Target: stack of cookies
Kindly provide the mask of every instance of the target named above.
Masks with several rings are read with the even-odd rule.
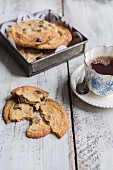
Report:
[[[11,122],[17,122],[24,120],[28,120],[30,121],[30,125],[28,129],[27,128],[26,136],[30,138],[38,138],[43,137],[52,132],[53,133],[59,138],[63,137],[67,130],[68,130],[68,126],[69,126],[67,113],[61,105],[55,101],[49,98],[48,97],[49,93],[36,87],[30,86],[21,86],[11,91],[12,97],[7,101],[3,111],[3,118],[6,124],[8,124]]]
[[[13,26],[9,28],[7,35],[13,39],[17,47],[17,49],[26,60],[30,63],[44,57],[53,53],[54,53],[57,48],[62,45],[68,46],[68,45],[72,39],[72,36],[70,31],[69,30],[69,29],[62,25],[48,22],[49,21],[41,20],[29,20],[27,21],[26,21],[14,24]]]

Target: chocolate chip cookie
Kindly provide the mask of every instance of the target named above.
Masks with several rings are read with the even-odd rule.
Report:
[[[56,26],[54,24],[47,22],[49,21],[41,20],[31,20],[27,21],[14,24],[11,28],[9,28],[7,35],[13,39],[16,44],[17,45],[23,47],[34,47],[40,44],[42,44],[46,42],[56,36],[57,32],[58,31]]]
[[[66,27],[59,24],[55,24],[58,30],[58,32],[54,38],[50,40],[43,44],[36,46],[37,49],[55,49],[59,47],[61,45],[63,45],[68,46],[68,45],[72,39],[72,36],[70,31]]]
[[[18,52],[26,59],[28,63],[30,63],[45,57],[54,53],[54,50],[42,50],[30,48],[27,48],[17,47]]]

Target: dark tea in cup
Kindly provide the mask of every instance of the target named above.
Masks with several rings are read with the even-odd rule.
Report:
[[[93,70],[94,70],[98,73],[104,75],[113,75],[113,57],[106,57],[102,56],[104,57],[98,57],[96,58],[92,61],[91,61],[90,65]]]

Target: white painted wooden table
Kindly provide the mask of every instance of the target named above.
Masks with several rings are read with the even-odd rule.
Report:
[[[113,109],[102,109],[91,106],[83,102],[79,99],[71,92],[69,80],[70,76],[76,67],[83,63],[83,56],[74,59],[35,76],[27,78],[25,74],[5,50],[0,45],[0,170],[76,170],[74,169],[83,170],[113,170],[113,163],[112,159],[113,155]],[[29,139],[25,137],[25,132],[28,125],[27,121],[5,125],[2,116],[3,107],[10,90],[18,86],[25,85],[27,84],[37,86],[50,92],[50,97],[61,103],[69,113],[70,127],[67,134],[63,138],[59,140],[53,135],[48,135],[47,137],[39,139]],[[28,0],[26,1],[22,0],[18,1],[14,0],[0,0],[0,21],[1,23],[10,19],[17,17],[21,10],[29,10],[33,12],[40,10],[49,8],[54,10],[61,15],[63,14],[69,17],[71,23],[79,30],[89,38],[89,41],[87,45],[87,49],[99,44],[101,45],[106,44],[113,45],[113,0]]]

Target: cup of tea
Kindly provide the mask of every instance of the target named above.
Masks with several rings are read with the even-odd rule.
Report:
[[[102,96],[106,96],[112,94],[113,94],[113,47],[111,46],[108,47],[104,46],[97,46],[92,49],[86,52],[85,55],[84,64],[85,62],[85,79],[89,88],[89,90],[93,92],[95,94]]]

